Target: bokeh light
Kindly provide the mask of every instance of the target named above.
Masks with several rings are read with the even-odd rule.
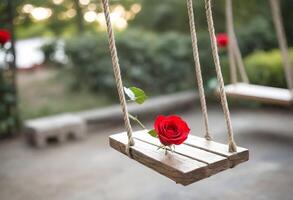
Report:
[[[33,9],[34,7],[30,4],[25,4],[22,9],[23,12],[26,13],[30,13]]]
[[[52,10],[48,8],[40,7],[35,7],[37,8],[33,8],[31,12],[31,16],[36,20],[39,21],[47,19],[52,15]]]
[[[63,3],[64,0],[52,0],[53,3],[57,5],[61,5],[59,4]]]
[[[90,23],[96,21],[97,17],[97,13],[93,11],[89,11],[85,13],[84,16],[85,21],[89,22]]]
[[[90,2],[90,0],[79,0],[79,3],[82,5],[88,5]]]

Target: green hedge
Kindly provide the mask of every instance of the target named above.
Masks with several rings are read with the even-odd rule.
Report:
[[[245,66],[250,82],[254,84],[265,85],[276,87],[281,87],[286,89],[287,85],[285,77],[283,64],[279,48],[269,51],[256,51],[246,56],[244,59]],[[222,69],[225,83],[230,83],[230,70],[228,61],[226,53],[222,57],[221,61],[222,65]],[[290,49],[290,54],[291,60],[293,63],[293,49]]]
[[[262,51],[258,51],[252,54],[251,54],[245,58],[245,62],[247,70],[247,72],[251,82],[255,84],[267,85],[272,86],[278,87],[282,87],[286,88],[287,87],[284,72],[283,63],[281,57],[280,50],[275,49],[267,52]],[[290,54],[291,60],[293,63],[293,49],[290,49]]]
[[[237,38],[242,54],[245,56],[252,53],[257,49],[262,50],[269,50],[273,48],[277,48],[278,46],[275,29],[274,30],[271,23],[267,20],[261,17],[256,17],[254,20],[247,24],[247,26],[240,27],[239,29],[236,29],[237,33]]]
[[[189,35],[175,33],[171,32],[167,33],[156,34],[144,31],[137,31],[129,30],[129,31],[117,34],[116,41],[121,67],[124,85],[129,86],[133,85],[143,88],[151,95],[168,93],[194,87],[195,82],[191,44]],[[105,33],[100,33],[96,35],[85,35],[82,37],[67,40],[65,47],[65,52],[69,59],[75,79],[75,86],[85,85],[98,92],[102,92],[110,96],[116,95],[115,83],[113,76],[112,65],[109,53],[108,41]],[[205,52],[210,48],[203,48],[200,54],[204,57],[211,55]],[[208,67],[203,67],[206,77],[213,71]],[[211,59],[201,59],[208,60],[208,64]]]
[[[116,41],[123,79],[125,87],[134,85],[144,89],[150,95],[169,93],[186,89],[193,88],[195,84],[194,62],[193,61],[191,43],[189,35],[172,32],[160,33],[153,33],[145,31],[129,30],[128,31],[117,33],[116,37]],[[104,94],[109,97],[116,97],[116,92],[111,60],[109,50],[107,37],[105,33],[100,33],[93,35],[87,34],[71,39],[65,41],[65,53],[68,57],[70,70],[72,73],[73,88],[87,87],[100,94]],[[257,51],[248,55],[245,60],[248,73],[252,83],[282,87],[286,86],[282,65],[281,57],[277,49],[269,52],[265,52]],[[209,37],[205,34],[199,34],[198,38],[204,82],[210,89],[214,87],[215,73],[214,67],[210,50]],[[229,70],[226,50],[222,49],[220,53],[221,60],[225,82],[229,83]],[[55,48],[47,47],[50,50]]]

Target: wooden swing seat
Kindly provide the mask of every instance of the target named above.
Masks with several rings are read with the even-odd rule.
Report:
[[[147,133],[147,130],[133,132],[133,137],[136,145],[130,147],[130,151],[133,159],[150,168],[182,185],[187,185],[208,177],[222,171],[233,167],[249,159],[249,152],[246,148],[237,147],[237,152],[229,154],[227,145],[211,141],[207,141],[206,139],[190,135],[187,140],[183,144],[176,146],[175,151],[171,152],[169,151],[165,156],[165,150],[159,149],[160,143],[158,139],[151,136]],[[110,146],[120,152],[126,155],[126,149],[128,141],[126,132],[112,135],[109,138]]]
[[[235,84],[230,84],[225,86],[225,90],[226,94],[230,97],[235,98],[258,101],[263,103],[274,104],[282,105],[287,106],[293,105],[293,99],[289,89],[280,88],[265,86],[256,85],[244,83],[237,83]]]

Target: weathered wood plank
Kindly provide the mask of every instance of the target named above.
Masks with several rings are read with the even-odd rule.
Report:
[[[267,86],[256,85],[243,83],[237,83],[235,84],[226,85],[225,87],[225,91],[228,96],[236,98],[243,99],[258,101],[264,103],[283,105],[288,106],[293,105],[293,99],[292,95],[288,89],[271,87]]]
[[[139,140],[135,139],[135,145],[131,148],[131,152],[133,159],[149,167],[180,184],[185,185],[189,184],[207,177],[208,176],[207,164],[203,163],[175,153],[169,153],[165,155],[164,151],[159,151],[156,146],[143,142]],[[121,133],[119,134],[111,135],[109,138],[110,146],[120,152],[126,155],[126,146],[128,141],[126,133]]]
[[[237,152],[231,154],[228,150],[228,145],[212,141],[209,141],[204,138],[198,137],[193,135],[189,135],[188,139],[184,142],[184,144],[207,151],[226,157],[227,157],[230,163],[230,167],[232,167],[236,166],[236,165],[246,161],[249,159],[249,150],[241,147],[237,147]]]
[[[176,146],[175,152],[165,154],[164,150],[158,150],[160,143],[158,139],[150,136],[145,129],[143,130],[132,133],[136,144],[130,148],[133,159],[153,169],[180,184],[187,185],[222,171],[248,160],[248,150],[240,147],[237,148],[237,152],[229,154],[227,145],[211,141],[208,141],[202,138],[190,135],[187,140],[183,144]],[[110,146],[122,153],[126,155],[126,148],[128,141],[126,132],[118,134],[112,135],[109,138]]]
[[[204,163],[208,164],[209,170],[210,175],[215,174],[226,169],[230,167],[228,159],[226,157],[209,152],[208,151],[193,147],[188,145],[183,144],[181,145],[176,146],[175,151],[175,152],[179,154]],[[146,130],[141,130],[143,131],[138,131],[133,133],[134,138],[138,139],[156,146],[159,147],[161,143],[160,142],[158,138],[155,138],[149,135]]]

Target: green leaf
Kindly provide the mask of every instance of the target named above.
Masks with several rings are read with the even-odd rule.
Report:
[[[134,93],[135,97],[135,102],[139,104],[145,103],[143,102],[148,98],[144,91],[142,89],[135,87],[130,87],[130,90]]]
[[[148,131],[148,135],[149,133],[152,137],[156,137],[157,139],[158,135],[157,137],[157,132],[153,129],[153,130]]]
[[[128,96],[130,100],[135,101],[135,94],[134,93],[130,88],[124,87],[124,91],[127,96]]]
[[[139,104],[143,104],[148,97],[147,96],[143,90],[139,88],[135,87],[132,87],[128,88],[124,87],[124,90],[126,94],[130,99],[130,100],[134,101]]]

